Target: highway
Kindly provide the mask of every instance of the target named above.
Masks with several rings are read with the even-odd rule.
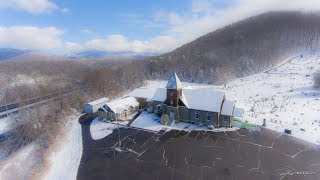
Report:
[[[0,119],[7,117],[7,114],[13,114],[17,112],[18,112],[19,109],[23,107],[24,108],[32,106],[38,103],[43,103],[53,99],[67,95],[74,92],[83,91],[88,91],[88,88],[82,86],[77,89],[78,90],[72,89],[70,89],[58,92],[45,95],[46,96],[37,97],[19,102],[14,103],[0,106]]]

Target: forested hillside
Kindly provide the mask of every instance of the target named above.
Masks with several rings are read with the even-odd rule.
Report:
[[[229,25],[205,35],[173,51],[160,56],[149,58],[139,62],[134,62],[139,68],[143,67],[149,79],[167,79],[173,72],[177,72],[183,81],[206,83],[223,83],[231,79],[248,75],[264,70],[273,66],[283,60],[294,55],[298,55],[303,52],[313,52],[318,51],[320,43],[319,39],[320,29],[320,15],[316,13],[288,12],[269,12]]]

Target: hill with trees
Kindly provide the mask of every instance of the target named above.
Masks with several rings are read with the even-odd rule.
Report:
[[[131,64],[138,66],[137,69],[143,68],[148,79],[166,79],[175,71],[183,81],[220,84],[236,77],[241,77],[256,73],[272,67],[287,58],[306,52],[314,52],[318,51],[320,43],[319,39],[320,26],[319,22],[320,18],[320,13],[286,12],[269,12],[237,22],[216,30],[178,48],[171,52],[158,56],[148,58]]]

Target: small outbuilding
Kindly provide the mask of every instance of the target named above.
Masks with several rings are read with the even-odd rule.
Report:
[[[100,99],[99,99],[86,104],[85,103],[84,109],[84,113],[96,113],[100,108],[106,104],[109,100],[109,99],[105,97]]]
[[[110,120],[112,121],[117,119],[120,120],[125,120],[129,117],[128,116],[138,111],[139,109],[139,102],[133,97],[126,97],[124,98],[115,100],[107,103],[102,107],[101,108],[99,112],[99,119],[104,120]]]

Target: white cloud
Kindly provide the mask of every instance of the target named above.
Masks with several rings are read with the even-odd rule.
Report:
[[[130,43],[124,36],[120,35],[110,35],[103,39],[95,39],[90,41],[86,43],[86,46],[92,49],[106,50],[109,51],[125,51],[129,49]]]
[[[177,13],[173,12],[171,12],[170,14],[169,12],[168,18],[170,23],[173,24],[178,24],[182,23],[182,19],[181,18]]]
[[[65,49],[67,49],[67,51],[72,52],[76,52],[81,51],[83,50],[83,46],[77,43],[71,42],[65,42],[64,45]]]
[[[66,13],[70,12],[70,9],[66,8],[62,8],[61,11],[61,12]]]
[[[128,40],[125,36],[121,35],[110,35],[103,39],[95,39],[88,42],[81,48],[84,49],[94,49],[108,51],[123,51],[144,52],[162,52],[171,50],[179,45],[179,44],[176,39],[170,36],[157,36],[148,40],[144,41],[138,40]]]
[[[92,30],[88,29],[81,29],[80,31],[81,33],[92,34],[94,33]]]
[[[10,9],[28,12],[29,13],[37,15],[38,14],[49,13],[58,9],[65,13],[69,12],[69,10],[68,8],[64,8],[60,9],[55,3],[50,0],[1,0],[0,3],[0,10],[3,9]]]
[[[62,43],[60,38],[63,33],[63,31],[53,27],[40,28],[31,26],[22,26],[2,27],[0,25],[0,46],[4,47],[8,47],[24,49],[49,49],[60,48],[62,47]]]

